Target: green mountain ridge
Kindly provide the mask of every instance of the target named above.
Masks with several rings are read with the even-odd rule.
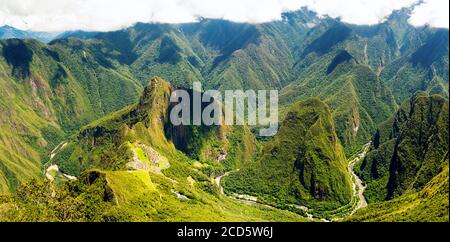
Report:
[[[103,67],[87,50],[83,50],[81,46],[76,50],[57,45],[46,45],[33,40],[22,40],[12,39],[0,42],[0,78],[2,94],[0,98],[2,121],[2,145],[0,145],[2,166],[1,192],[13,190],[26,177],[37,177],[40,173],[40,166],[48,160],[48,154],[64,137],[88,122],[92,121],[133,102],[141,89],[140,83],[129,78],[126,73],[122,74],[117,70]],[[120,94],[121,100],[116,99]]]
[[[406,193],[418,191],[438,173],[443,161],[448,154],[448,100],[436,95],[429,96],[423,93],[418,93],[409,100],[405,102],[396,114],[380,126],[374,136],[371,150],[360,165],[360,173],[362,178],[367,184],[365,195],[369,202],[388,200]]]
[[[346,219],[346,221],[357,222],[367,221],[376,222],[421,222],[425,221],[432,222],[449,222],[449,208],[448,204],[449,192],[449,188],[448,183],[449,179],[448,156],[440,170],[442,170],[419,191],[411,194],[407,194],[388,201],[375,203],[370,205],[366,208],[356,212],[354,215]]]
[[[319,207],[336,208],[350,202],[351,194],[350,177],[347,172],[345,155],[336,133],[331,113],[328,107],[318,99],[309,99],[293,105],[287,115],[278,133],[273,140],[266,144],[261,155],[255,163],[227,176],[224,180],[224,185],[227,192],[252,195],[265,202],[278,205],[301,204],[310,207]]]
[[[437,30],[425,41],[427,42],[414,52],[407,55],[395,61],[384,69],[381,74],[381,78],[388,83],[397,99],[401,101],[410,96],[419,90],[428,92],[432,94],[438,94],[448,98],[448,68],[449,64],[448,55],[448,47],[449,37],[448,30]]]
[[[357,150],[369,140],[377,125],[389,117],[392,112],[396,109],[397,105],[389,89],[384,83],[368,66],[360,64],[347,50],[337,50],[331,53],[321,56],[319,61],[307,68],[304,72],[299,75],[298,80],[290,84],[281,90],[280,97],[280,102],[282,106],[307,97],[318,97],[330,106],[337,128],[338,135],[344,146],[347,154],[351,154]],[[310,62],[307,57],[304,62]],[[318,58],[314,55],[309,58]]]
[[[275,207],[307,215],[307,211],[321,214],[353,206],[352,180],[345,157],[352,157],[371,139],[372,148],[355,170],[367,186],[364,194],[370,206],[358,212],[348,220],[415,220],[422,221],[449,220],[439,210],[448,210],[448,184],[444,182],[448,152],[448,29],[411,26],[408,21],[410,9],[396,11],[382,23],[369,26],[346,24],[337,19],[321,18],[307,9],[283,14],[282,20],[259,24],[250,24],[210,19],[188,24],[137,24],[126,29],[103,33],[73,32],[64,34],[47,44],[31,39],[9,39],[0,41],[0,195],[0,220],[37,221],[234,221],[277,221],[281,215],[288,221],[306,221],[304,217]],[[257,127],[237,126],[172,126],[168,120],[168,114],[173,106],[168,99],[174,89],[184,89],[191,93],[191,84],[199,80],[205,89],[229,89],[280,90],[280,128],[276,137],[264,139],[254,136]],[[65,218],[60,211],[68,208],[71,212]],[[33,201],[37,196],[43,196],[43,204]]]
[[[153,150],[173,159],[179,158],[175,154],[182,152],[191,158],[214,166],[219,162],[225,164],[223,169],[242,165],[243,161],[248,160],[256,150],[256,141],[247,127],[217,126],[210,127],[204,126],[173,126],[169,121],[169,114],[174,104],[170,103],[170,93],[176,89],[161,78],[153,78],[149,84],[144,90],[139,102],[88,125],[82,128],[80,132],[68,141],[66,146],[58,151],[54,158],[54,162],[59,165],[64,172],[73,175],[78,175],[84,170],[92,168],[100,168],[109,170],[126,169],[126,163],[133,159],[132,151],[142,149],[151,154]],[[143,146],[138,149],[134,146]]]
[[[203,154],[208,154],[216,148],[207,144],[222,142],[218,147],[228,146],[223,142],[229,142],[225,160],[193,160],[183,153],[176,150],[174,144],[165,137],[163,123],[159,121],[166,118],[169,108],[169,95],[173,87],[168,83],[159,78],[154,78],[145,89],[139,102],[109,116],[88,125],[58,149],[52,162],[58,164],[64,172],[74,172],[73,167],[81,161],[81,168],[76,180],[62,182],[44,183],[35,181],[23,184],[11,198],[0,197],[0,221],[179,221],[271,221],[280,220],[280,215],[283,221],[306,221],[306,219],[294,213],[263,206],[249,206],[221,195],[219,190],[211,176],[215,165],[226,169],[226,160],[230,163],[252,153],[255,148],[251,134],[239,128],[227,131],[229,140],[218,139],[219,132],[205,140],[206,144],[199,151]],[[218,127],[226,130],[232,127]],[[238,167],[244,165],[236,163]]]
[[[59,33],[55,32],[44,32],[26,31],[15,28],[11,26],[5,25],[4,26],[0,26],[0,39],[11,39],[15,38],[26,39],[24,38],[32,39],[36,39],[41,41],[45,43],[47,43],[56,38],[60,35]]]

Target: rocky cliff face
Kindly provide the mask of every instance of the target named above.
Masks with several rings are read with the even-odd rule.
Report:
[[[370,201],[377,201],[391,199],[407,192],[419,190],[437,174],[448,152],[448,146],[449,104],[447,100],[437,95],[430,96],[423,93],[417,93],[408,101],[403,104],[398,112],[380,127],[373,137],[373,147],[360,167],[363,178],[368,184],[366,195]]]
[[[139,152],[147,156],[144,160],[153,161],[146,150],[152,150],[168,157],[176,157],[179,150],[191,158],[203,162],[217,163],[224,162],[224,169],[233,167],[244,160],[248,160],[256,150],[254,138],[246,127],[174,125],[169,121],[171,109],[175,105],[170,100],[171,93],[176,89],[167,82],[159,78],[153,78],[144,90],[139,102],[102,119],[90,124],[82,129],[76,137],[72,138],[64,148],[55,155],[54,162],[58,163],[64,172],[74,175],[78,175],[83,171],[91,168],[114,169],[126,169],[126,165],[131,161],[139,163]]]

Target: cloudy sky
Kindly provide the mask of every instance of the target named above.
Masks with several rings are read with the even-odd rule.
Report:
[[[381,22],[394,10],[413,5],[420,0],[0,0],[0,26],[9,25],[22,29],[40,31],[60,31],[73,30],[108,31],[127,27],[137,22],[153,22],[176,23],[194,22],[200,17],[225,19],[238,22],[245,22],[258,23],[279,20],[282,12],[297,10],[305,6],[323,16],[339,17],[346,22],[356,24],[375,24]],[[449,28],[449,0],[423,0],[421,4],[415,7],[410,19],[410,23],[417,26],[427,25]]]

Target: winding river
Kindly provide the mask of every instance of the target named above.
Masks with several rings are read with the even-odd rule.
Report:
[[[354,214],[358,210],[367,206],[367,202],[363,194],[365,189],[362,181],[357,175],[354,171],[355,164],[365,157],[370,147],[371,141],[363,146],[362,151],[356,155],[353,159],[348,162],[348,172],[352,175],[351,183],[352,181],[353,196],[352,201],[357,198],[357,203],[353,207],[350,213],[347,213],[346,215],[333,219],[333,221],[343,219]],[[221,194],[241,202],[244,202],[249,205],[261,205],[275,209],[280,209],[273,206],[263,203],[259,202],[256,197],[251,196],[243,194],[233,194],[233,196],[229,196],[224,193],[224,189],[221,183],[223,178],[235,172],[240,171],[237,169],[232,171],[224,173],[223,175],[214,178],[215,183],[219,188]],[[318,219],[325,222],[331,222],[324,218],[319,218],[307,212],[310,209],[306,207],[298,205],[291,205],[304,211],[307,216],[307,218],[311,220]]]

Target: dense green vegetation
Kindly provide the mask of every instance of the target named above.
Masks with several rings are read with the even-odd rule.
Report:
[[[274,140],[267,143],[263,149],[263,153],[256,162],[251,165],[231,174],[223,179],[226,192],[256,196],[259,200],[279,206],[285,206],[291,204],[301,204],[319,210],[334,209],[350,202],[351,196],[350,178],[347,172],[345,155],[336,133],[331,113],[328,107],[318,99],[309,99],[292,106]]]
[[[219,198],[210,192],[204,191],[210,182],[206,177],[196,177],[195,183],[188,183],[187,177],[180,178],[176,184],[165,176],[139,171],[132,172],[122,171],[111,172],[94,170],[82,174],[79,180],[66,183],[58,187],[51,183],[35,180],[20,186],[14,196],[0,196],[0,221],[32,222],[41,221],[63,221],[67,222],[80,221],[104,221],[108,222],[129,221],[256,221],[307,221],[295,213],[259,206],[249,206],[223,197]]]
[[[250,132],[244,128],[222,127],[229,130],[230,140],[219,139],[220,136],[202,137],[202,146],[197,157],[211,157],[215,150],[217,142],[225,143],[221,148],[232,147],[225,151],[227,157],[222,160],[200,159],[196,161],[176,149],[172,141],[165,136],[162,120],[167,117],[169,110],[168,94],[173,87],[159,78],[154,78],[147,86],[138,104],[129,107],[86,126],[65,145],[58,149],[56,156],[50,161],[57,164],[64,173],[79,176],[76,181],[59,184],[33,181],[22,186],[11,196],[3,196],[0,206],[0,220],[13,221],[276,221],[283,217],[282,221],[307,221],[298,214],[262,206],[249,206],[221,195],[211,176],[216,176],[233,167],[240,167],[244,164],[236,162],[251,157],[255,144]],[[211,166],[222,169],[210,173]]]
[[[318,97],[330,106],[334,118],[339,139],[343,142],[347,155],[353,154],[363,145],[369,140],[377,125],[389,117],[396,107],[396,103],[390,91],[386,86],[372,70],[368,66],[360,64],[348,51],[339,48],[325,55],[319,56],[313,53],[307,56],[303,62],[298,65],[305,65],[309,62],[314,61],[314,64],[312,64],[300,73],[297,81],[292,83],[281,90],[280,101],[282,105],[288,105],[294,101],[303,99],[307,97]]]
[[[0,40],[0,195],[0,220],[25,221],[254,221],[304,221],[302,216],[258,204],[263,203],[305,215],[304,205],[315,215],[330,218],[329,214],[346,214],[358,202],[352,192],[346,157],[351,157],[372,139],[372,149],[355,170],[367,185],[364,195],[371,205],[348,219],[356,221],[448,221],[448,169],[444,161],[448,159],[448,30],[427,27],[415,28],[408,23],[408,9],[397,10],[383,23],[370,26],[356,26],[328,18],[320,18],[306,9],[298,11],[284,14],[282,20],[261,24],[249,24],[206,19],[190,24],[139,24],[123,30],[102,33],[70,32],[47,44],[31,39]],[[200,81],[205,89],[276,89],[280,91],[280,116],[283,121],[277,137],[260,141],[253,133],[258,127],[236,126],[173,126],[168,121],[170,92],[177,88],[190,89],[193,81]],[[230,196],[242,195],[252,207],[223,195],[217,184],[223,174],[224,192]],[[51,165],[59,165],[54,182],[43,182],[45,171]],[[0,27],[0,38],[14,35],[21,38],[27,34]],[[67,175],[77,176],[78,180],[71,182]],[[34,32],[36,38],[46,38]]]
[[[205,163],[206,168],[219,162],[223,163],[222,169],[229,169],[242,166],[245,160],[250,159],[256,150],[255,140],[246,126],[239,127],[217,126],[210,127],[202,126],[173,126],[169,121],[169,114],[171,109],[170,94],[173,88],[170,84],[159,78],[153,78],[144,91],[139,102],[82,128],[80,132],[69,140],[66,146],[59,150],[52,161],[59,165],[63,172],[73,175],[79,175],[81,171],[93,167],[112,170],[124,169],[129,161],[133,159],[133,147],[140,147],[140,150],[150,156],[155,156],[151,153],[160,153],[171,160],[178,158],[173,155],[181,151],[190,158]]]
[[[48,160],[50,151],[69,134],[76,130],[82,125],[94,120],[134,102],[141,90],[140,82],[130,79],[127,73],[122,74],[115,68],[102,66],[89,50],[83,48],[82,43],[78,41],[62,44],[46,45],[34,40],[25,40],[11,39],[0,42],[0,103],[1,125],[0,158],[1,162],[0,181],[0,192],[12,191],[17,186],[19,182],[42,174],[40,166]],[[69,44],[74,46],[67,48]]]
[[[448,58],[449,48],[448,44],[449,40],[449,35],[448,30],[436,30],[427,37],[425,44],[413,52],[413,51],[398,59],[384,69],[381,74],[381,78],[388,83],[397,99],[401,101],[409,97],[419,90],[425,91],[432,94],[438,94],[448,98],[449,95],[448,90],[449,56]]]
[[[418,93],[402,105],[399,111],[381,126],[374,135],[372,149],[360,165],[358,172],[367,184],[365,195],[369,202],[388,200],[406,193],[419,191],[435,176],[439,173],[443,162],[448,155],[449,119],[449,104],[447,100],[437,95],[430,96],[424,93]]]
[[[395,222],[421,222],[425,221],[442,222],[449,222],[449,177],[448,156],[446,162],[439,169],[439,173],[432,179],[419,191],[411,194],[407,194],[391,200],[384,202],[375,203],[359,211],[355,214],[347,219],[347,221],[357,222],[364,221]]]

